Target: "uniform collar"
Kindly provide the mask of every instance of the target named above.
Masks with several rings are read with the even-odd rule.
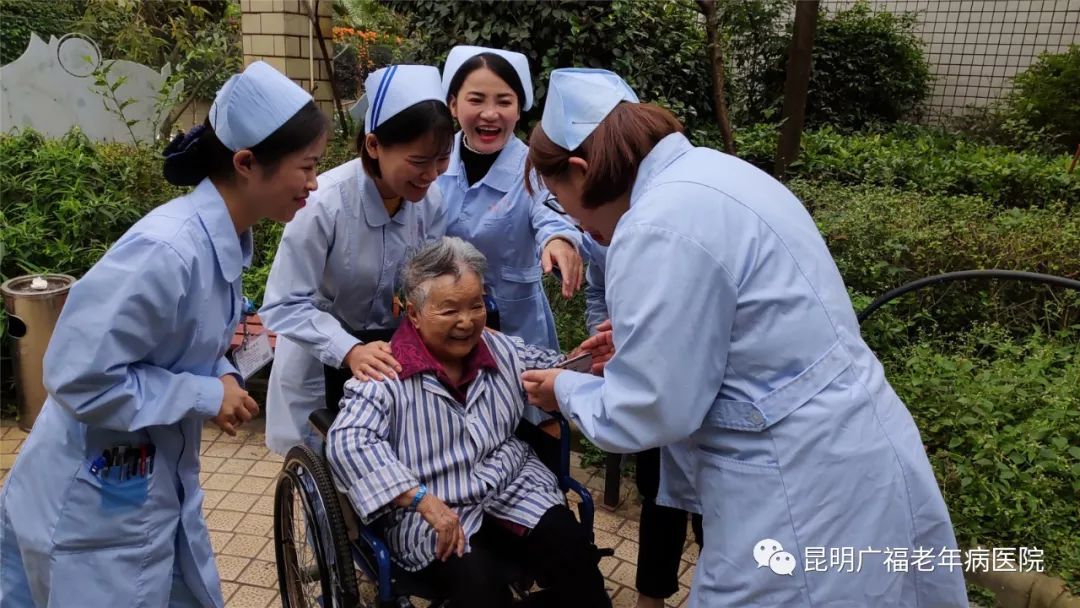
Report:
[[[205,178],[196,187],[191,194],[197,213],[203,226],[210,238],[222,276],[230,283],[239,278],[244,268],[251,266],[253,250],[252,230],[248,229],[242,235],[238,235],[225,203],[220,194],[209,178]]]
[[[362,163],[357,163],[357,170],[360,174],[361,192],[361,202],[365,219],[370,227],[381,227],[391,222],[403,225],[406,223],[406,206],[413,203],[404,199],[401,207],[393,217],[389,215],[382,201],[381,195],[373,178],[366,174]]]
[[[412,323],[405,319],[401,323],[391,339],[391,354],[402,367],[399,378],[403,380],[414,375],[432,373],[449,392],[461,402],[465,402],[465,388],[478,376],[481,369],[497,369],[497,365],[483,337],[465,359],[461,381],[455,385],[449,378],[442,364],[437,361],[424,344],[420,335]]]
[[[630,206],[632,206],[640,196],[646,192],[657,175],[685,153],[693,149],[693,146],[682,133],[672,133],[661,139],[639,164],[636,177],[631,190]]]
[[[522,165],[529,148],[514,134],[509,139],[485,176],[474,185],[483,184],[505,194],[511,190],[522,177]],[[445,175],[451,175],[464,184],[465,190],[469,187],[465,180],[464,164],[461,158],[461,152],[463,132],[459,131],[456,135],[450,163]]]

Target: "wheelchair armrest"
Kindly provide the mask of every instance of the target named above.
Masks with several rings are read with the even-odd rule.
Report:
[[[556,476],[563,491],[568,491],[564,480],[569,478],[569,426],[561,414],[555,413],[552,417],[558,422],[559,430],[557,437],[548,432],[524,418],[519,423],[515,431],[515,435],[530,446],[540,459]]]
[[[309,417],[309,421],[316,430],[325,438],[329,429],[336,418],[338,411],[327,408],[321,408],[312,412]]]
[[[519,424],[515,434],[521,439],[530,445],[547,467],[553,471],[563,492],[573,492],[579,496],[581,503],[578,510],[579,519],[584,527],[589,531],[590,541],[593,537],[593,529],[595,505],[591,493],[579,482],[571,477],[569,460],[570,454],[570,430],[568,422],[559,412],[551,412],[552,418],[558,422],[559,436],[555,438],[529,421],[523,419]]]

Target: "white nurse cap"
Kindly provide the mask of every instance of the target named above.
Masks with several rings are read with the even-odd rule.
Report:
[[[575,150],[595,129],[600,122],[622,101],[639,103],[638,97],[622,78],[609,70],[582,68],[564,68],[555,70],[551,73],[545,105],[541,121],[541,127],[550,140],[566,150]]]
[[[524,92],[523,110],[528,111],[533,105],[534,95],[527,57],[523,53],[483,47],[462,45],[453,47],[448,55],[442,77],[444,99],[450,94],[449,87],[451,82],[464,63],[477,55],[484,53],[491,53],[506,59],[516,72]]]
[[[445,104],[445,97],[442,93],[440,76],[437,68],[423,65],[394,65],[374,71],[365,80],[365,93],[368,105],[365,112],[365,133],[370,133],[379,126],[402,111],[422,101],[433,100]]]
[[[290,119],[305,105],[313,99],[311,95],[283,74],[265,62],[257,61],[249,65],[242,73],[231,76],[218,92],[209,112],[209,120],[219,141],[229,149],[235,151],[255,146],[273,133]]]

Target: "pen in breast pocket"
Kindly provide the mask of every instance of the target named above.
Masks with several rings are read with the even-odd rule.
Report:
[[[118,446],[118,452],[115,463],[119,470],[119,481],[124,481],[126,478],[127,469],[126,471],[126,446]]]

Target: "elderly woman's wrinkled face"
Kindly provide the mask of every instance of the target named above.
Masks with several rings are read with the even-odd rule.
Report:
[[[479,342],[486,323],[486,310],[483,298],[483,280],[474,272],[464,270],[460,279],[448,274],[430,280],[427,285],[427,296],[421,308],[417,309],[410,303],[408,307],[408,317],[418,330],[425,344],[434,357],[439,361],[458,360],[467,356]]]

